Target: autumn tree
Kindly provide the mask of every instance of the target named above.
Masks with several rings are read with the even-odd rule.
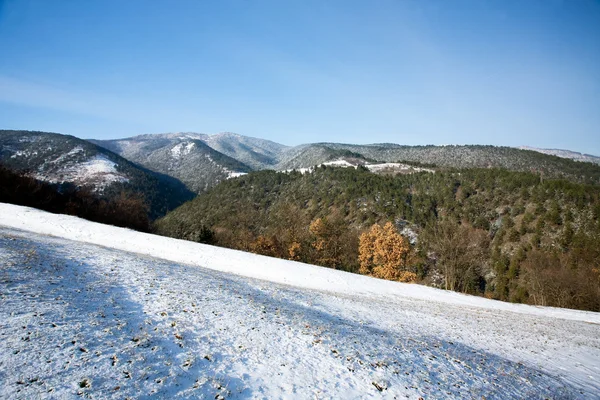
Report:
[[[409,252],[410,248],[406,240],[397,231],[392,223],[388,222],[382,228],[379,224],[374,224],[369,231],[362,233],[359,239],[359,252],[360,272],[384,279],[405,281],[411,282],[416,280],[416,274],[407,270]]]
[[[278,245],[277,240],[274,236],[269,236],[259,235],[255,241],[251,245],[251,251],[255,253],[268,256],[275,257],[278,255]]]
[[[358,246],[356,239],[357,235],[355,231],[347,225],[341,216],[334,214],[329,217],[319,218],[312,221],[309,227],[309,231],[312,236],[312,240],[311,245],[314,251],[313,262],[325,266],[333,268],[342,268],[346,270],[353,270],[356,260],[356,250]],[[293,249],[289,249],[291,257]]]

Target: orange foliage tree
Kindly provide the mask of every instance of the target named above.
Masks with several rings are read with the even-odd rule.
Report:
[[[359,253],[360,273],[365,274],[372,275],[379,278],[391,280],[397,280],[405,282],[414,282],[417,277],[413,272],[407,271],[407,264],[410,248],[405,238],[399,234],[392,223],[388,222],[382,227],[377,224],[373,225],[370,230],[360,235],[359,242]]]
[[[259,235],[255,241],[251,245],[251,251],[258,254],[274,257],[278,256],[278,244],[276,238],[267,236]]]

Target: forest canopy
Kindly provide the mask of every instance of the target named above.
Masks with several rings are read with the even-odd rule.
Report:
[[[282,258],[297,260],[393,280],[415,281],[434,286],[506,301],[595,310],[600,310],[600,201],[600,187],[555,179],[545,179],[538,174],[497,169],[439,169],[434,173],[425,172],[405,175],[376,175],[363,168],[341,168],[320,166],[312,173],[261,171],[224,182],[157,221],[156,228],[159,233],[174,237],[205,242]],[[387,263],[384,256],[366,255],[365,249],[374,248],[379,230],[385,231],[397,254],[386,256],[397,261]],[[379,244],[385,248],[385,240],[379,239]]]

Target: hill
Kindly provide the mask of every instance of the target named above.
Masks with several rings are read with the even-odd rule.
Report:
[[[554,155],[559,157],[572,159],[576,161],[589,162],[597,164],[600,164],[600,157],[588,154],[561,149],[546,149],[527,146],[521,146],[520,149],[536,151],[545,154]]]
[[[232,133],[222,133],[211,135],[192,133],[173,133],[145,135],[115,140],[90,140],[93,142],[119,154],[132,161],[181,180],[196,192],[201,192],[215,185],[230,176],[253,170],[271,169],[281,171],[307,168],[338,160],[347,160],[354,164],[400,162],[423,166],[436,166],[440,168],[501,168],[514,171],[535,173],[545,178],[563,178],[579,183],[600,184],[600,165],[563,158],[534,151],[505,147],[473,145],[451,146],[406,146],[391,143],[364,145],[333,143],[313,143],[290,147],[273,142]]]
[[[323,397],[355,399],[368,397],[451,398],[595,398],[600,389],[600,358],[597,325],[600,321],[597,313],[509,304],[420,286],[386,281],[323,268],[125,230],[25,208],[0,204],[0,250],[3,254],[5,276],[0,282],[3,304],[0,310],[0,362],[3,367],[0,397],[117,397],[248,398]]]
[[[212,138],[206,135],[191,133],[174,133],[172,134],[142,135],[130,138],[114,140],[90,140],[91,142],[108,149],[130,160],[146,167],[154,171],[169,175],[180,180],[187,185],[190,190],[199,193],[204,191],[221,181],[251,170],[246,164],[220,152],[206,144],[207,141],[217,148],[227,147],[231,153],[243,159],[248,159],[239,147],[232,144],[227,146],[219,138]],[[246,148],[251,151],[250,147]]]
[[[360,272],[359,244],[360,236],[375,224],[393,223],[396,229],[414,242],[402,268],[416,275],[420,281],[434,286],[516,302],[600,310],[600,291],[597,266],[600,262],[600,250],[596,244],[600,241],[600,186],[573,183],[565,180],[540,179],[539,175],[496,169],[464,169],[406,174],[373,174],[366,168],[343,168],[322,166],[308,174],[267,171],[256,172],[222,183],[205,194],[171,212],[157,222],[158,232],[173,237],[205,242],[282,258],[289,258],[354,272]]]
[[[0,135],[0,163],[14,170],[27,171],[31,177],[60,186],[88,188],[96,195],[111,198],[119,196],[121,192],[140,194],[148,205],[151,217],[155,218],[162,215],[193,197],[192,193],[180,182],[170,176],[149,171],[108,150],[86,141],[72,136],[43,132],[1,130]]]
[[[343,152],[362,156],[364,158],[381,162],[410,162],[449,168],[501,168],[513,171],[537,173],[549,178],[562,178],[582,183],[600,184],[600,165],[585,162],[581,162],[528,150],[505,147],[472,145],[426,146],[405,146],[394,144],[384,144],[362,145],[331,143],[319,143],[300,146],[290,149],[283,153],[276,167],[279,170],[308,167],[321,164],[343,154]]]
[[[280,155],[286,151],[289,147],[278,143],[262,139],[245,136],[233,133],[226,132],[213,135],[208,135],[203,139],[206,144],[212,148],[249,166],[254,170],[271,169],[279,162]]]

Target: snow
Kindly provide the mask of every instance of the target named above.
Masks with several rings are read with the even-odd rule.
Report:
[[[242,172],[238,172],[227,170],[224,171],[228,173],[227,179],[230,179],[242,176],[247,174],[248,173]]]
[[[351,167],[356,168],[356,165],[353,164],[345,160],[341,159],[337,160],[336,160],[323,163],[322,165],[331,166],[347,167]]]
[[[230,179],[242,176],[248,174],[244,172],[232,171],[226,168],[222,168],[223,173],[227,175],[224,179]],[[215,165],[220,167],[219,164],[215,162],[209,154],[204,155],[209,161]]]
[[[114,182],[127,182],[130,180],[116,170],[116,164],[105,156],[99,154],[82,163],[78,163],[70,165],[66,165],[57,172],[53,173],[50,177],[43,172],[39,172],[35,177],[39,179],[51,182],[74,182],[81,185],[93,183],[97,190],[102,190]]]
[[[12,156],[11,154],[11,158],[23,157],[27,157],[28,158],[34,156],[35,156],[39,153],[37,151],[33,151],[31,152],[27,151],[23,151],[17,150]]]
[[[176,158],[180,158],[190,153],[195,146],[195,142],[181,142],[183,143],[179,143],[172,148],[171,149],[171,153],[172,157]]]
[[[362,165],[374,173],[389,172],[411,173],[420,172],[427,172],[434,173],[435,171],[431,169],[416,167],[410,165],[398,163],[386,163],[372,164],[366,163]],[[318,166],[331,166],[345,168],[357,168],[357,165],[343,159],[339,159],[337,160],[329,161],[321,164]],[[295,171],[302,173],[302,174],[314,172],[315,167],[310,167],[306,168],[298,168],[285,170],[281,172],[289,173]]]
[[[314,172],[314,167],[308,167],[306,168],[297,168],[285,170],[281,171],[284,173],[298,172],[304,175],[306,173],[310,173]]]
[[[383,163],[379,164],[367,164],[364,166],[372,172],[379,172],[388,171],[409,173],[420,172],[427,172],[434,173],[434,170],[424,168],[416,167],[410,165],[399,163]]]
[[[99,398],[147,397],[154,394],[159,398],[419,398],[598,398],[600,394],[600,313],[512,304],[414,285],[384,281],[309,265],[131,231],[19,206],[0,204],[0,398],[70,398],[78,394]]]
[[[49,163],[54,164],[62,164],[66,159],[71,158],[71,157],[84,152],[84,149],[80,146],[76,146],[68,152],[63,154],[62,154],[54,160],[48,161]],[[49,151],[52,148],[48,148]]]

